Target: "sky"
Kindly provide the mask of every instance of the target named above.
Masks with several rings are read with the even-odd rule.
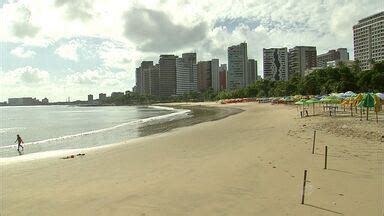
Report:
[[[157,63],[160,54],[175,54],[180,56],[185,52],[197,52],[197,61],[219,58],[220,63],[227,63],[227,47],[246,41],[248,45],[248,57],[258,60],[258,72],[262,75],[262,49],[274,47],[316,46],[318,54],[325,53],[329,50],[345,47],[353,60],[353,44],[352,27],[358,20],[384,10],[381,0],[237,0],[229,1],[206,0],[202,1],[190,0],[129,0],[125,1],[117,0],[0,0],[0,101],[5,101],[11,97],[35,97],[40,100],[45,97],[52,101],[65,101],[69,97],[73,100],[86,100],[88,94],[94,94],[97,99],[99,94],[130,90],[135,84],[135,69],[144,60],[151,60]]]

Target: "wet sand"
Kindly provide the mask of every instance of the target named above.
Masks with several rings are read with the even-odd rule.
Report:
[[[383,215],[384,145],[377,139],[365,139],[359,136],[350,136],[334,131],[339,126],[327,125],[326,117],[299,118],[295,107],[289,106],[251,103],[224,105],[212,103],[203,103],[207,106],[240,108],[245,111],[216,121],[210,121],[186,127],[177,128],[165,133],[151,135],[107,148],[87,151],[85,156],[65,160],[58,158],[50,158],[26,162],[13,163],[1,166],[0,215],[191,215]],[[308,178],[305,205],[300,205],[303,180],[303,171],[308,169]],[[324,170],[324,145],[329,147],[328,169]],[[317,128],[317,140],[315,154],[311,154],[313,132]],[[383,120],[376,127],[383,128]],[[372,125],[372,131],[376,128],[371,122],[365,122]],[[348,123],[348,127],[358,127]]]

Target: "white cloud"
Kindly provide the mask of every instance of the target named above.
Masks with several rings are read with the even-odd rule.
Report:
[[[48,83],[49,79],[49,73],[46,71],[35,68],[28,66],[19,68],[6,72],[2,72],[2,74],[0,78],[0,83],[5,86],[10,86],[14,85],[16,86],[29,85],[33,86],[45,83]]]
[[[11,49],[11,54],[20,58],[28,58],[32,57],[37,53],[32,50],[28,50],[23,47],[24,46],[20,46],[18,47],[17,47],[12,50]]]
[[[59,55],[61,58],[74,61],[78,61],[79,59],[78,52],[78,48],[80,48],[82,46],[80,42],[76,40],[72,40],[65,44],[64,44],[59,47],[55,50],[55,54]]]
[[[129,76],[127,72],[119,71],[121,72],[112,72],[108,70],[99,68],[97,69],[91,70],[87,70],[83,72],[78,72],[71,74],[66,77],[66,84],[67,86],[78,85],[86,85],[98,87],[109,86],[111,82],[112,83],[116,84],[117,83],[126,82],[126,81]]]
[[[121,43],[117,43],[119,44],[109,41],[104,41],[100,46],[97,51],[97,52],[99,56],[103,61],[103,65],[108,68],[124,69],[126,70],[132,66],[134,65],[132,64],[137,58],[140,54],[136,52],[133,48],[129,48],[123,44]]]

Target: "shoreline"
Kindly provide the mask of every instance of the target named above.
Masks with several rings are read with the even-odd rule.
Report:
[[[134,138],[115,143],[112,143],[96,146],[82,148],[68,149],[61,149],[30,153],[16,156],[6,157],[0,157],[0,166],[6,165],[12,163],[22,162],[42,159],[68,156],[80,153],[88,152],[106,148],[112,148],[121,145],[128,145],[133,142],[137,141],[148,136],[152,136],[159,135],[163,133],[166,133],[178,128],[191,126],[208,121],[216,121],[241,112],[241,109],[231,108],[216,108],[207,106],[195,105],[191,104],[187,106],[183,105],[175,105],[177,104],[169,105],[163,104],[161,105],[150,105],[154,107],[158,106],[164,109],[178,109],[188,110],[192,117],[177,119],[164,122],[158,122],[153,124],[143,125],[138,128],[140,136]]]
[[[0,208],[4,214],[21,215],[169,215],[346,215],[381,215],[384,210],[382,204],[384,200],[383,169],[384,154],[382,143],[372,140],[367,140],[330,133],[326,130],[319,130],[317,134],[315,154],[311,154],[313,132],[314,128],[323,126],[322,118],[301,118],[297,116],[296,108],[292,106],[275,106],[268,104],[247,103],[230,105],[208,104],[206,106],[231,107],[245,110],[241,113],[216,121],[209,121],[189,127],[181,127],[166,133],[147,136],[132,142],[132,145],[123,145],[90,152],[83,157],[66,160],[52,159],[31,161],[30,163],[16,163],[1,167],[0,177],[2,181],[0,203]],[[300,204],[304,170],[308,170],[307,188],[304,205]],[[329,148],[329,167],[325,171],[323,150],[326,144]],[[323,127],[334,129],[338,127],[331,124]]]

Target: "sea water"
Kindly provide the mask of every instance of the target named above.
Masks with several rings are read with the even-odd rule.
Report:
[[[5,106],[0,108],[0,157],[11,157],[21,155],[17,150],[16,135],[19,134],[24,142],[24,149],[21,153],[26,154],[67,149],[80,149],[121,142],[129,139],[136,138],[141,136],[139,128],[147,124],[153,124],[176,119],[188,117],[189,110],[184,110],[153,106],[83,106]]]

